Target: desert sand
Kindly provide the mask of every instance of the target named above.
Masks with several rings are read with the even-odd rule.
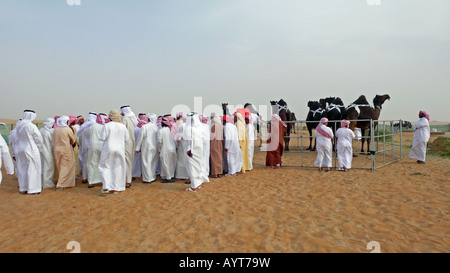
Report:
[[[346,173],[337,171],[321,172],[314,168],[286,167],[271,169],[259,164],[252,171],[232,177],[223,177],[204,184],[198,192],[186,192],[184,181],[167,184],[156,182],[145,186],[138,177],[130,189],[115,195],[98,195],[100,185],[90,189],[78,179],[76,187],[60,191],[45,188],[39,196],[19,195],[16,176],[7,176],[2,168],[3,180],[0,190],[0,253],[67,253],[66,245],[71,241],[78,241],[83,253],[186,253],[303,253],[307,252],[342,253],[366,253],[371,251],[366,248],[370,241],[378,242],[382,253],[450,252],[450,159],[430,154],[425,165],[420,165],[408,157],[413,133],[403,132],[403,160],[374,170],[353,169]],[[298,154],[290,153],[283,156],[284,163],[295,164]],[[264,164],[265,153],[256,151],[254,162]],[[366,161],[369,156],[360,155],[353,162]]]

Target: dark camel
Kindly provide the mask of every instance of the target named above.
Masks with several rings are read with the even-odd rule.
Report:
[[[310,150],[315,151],[316,149],[316,143],[314,143],[314,147],[312,147],[312,142],[313,138],[312,134],[312,130],[316,128],[317,127],[319,123],[321,118],[326,117],[326,112],[322,105],[319,101],[309,101],[308,103],[309,111],[306,119],[307,123],[307,128],[309,132],[310,138],[310,144],[307,150]]]
[[[328,98],[326,99],[328,103],[327,110],[327,116],[326,116],[329,121],[328,126],[332,129],[334,137],[336,133],[336,130],[340,128],[340,122],[337,122],[341,120],[342,120],[342,116],[345,110],[345,107],[342,101],[339,97],[334,98],[333,96],[332,98]],[[335,151],[336,138],[336,136],[333,143],[333,148]]]
[[[372,133],[370,129],[370,121],[360,121],[358,120],[372,119],[374,122],[374,130],[378,123],[377,121],[381,113],[382,105],[386,100],[390,100],[390,96],[387,94],[383,95],[376,95],[373,101],[373,107],[369,105],[369,104],[364,95],[362,95],[354,102],[348,106],[344,112],[344,119],[350,120],[350,125],[349,127],[352,131],[356,127],[360,128],[363,137],[365,133],[365,130],[369,129],[369,137],[367,140],[367,154],[370,154],[370,137]],[[365,138],[362,139],[361,153],[364,153],[364,146]]]

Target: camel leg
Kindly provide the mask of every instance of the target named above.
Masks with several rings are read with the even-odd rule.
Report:
[[[290,141],[289,137],[284,136],[286,137],[284,137],[285,143],[285,151],[289,151],[289,139]]]
[[[308,128],[310,138],[309,139],[310,143],[308,148],[306,149],[308,150],[312,150],[312,129]]]
[[[370,155],[370,149],[371,137],[371,133],[372,133],[370,129],[369,130],[369,135],[368,133],[369,138],[367,140],[367,155]]]
[[[362,137],[361,142],[362,142],[361,147],[361,153],[364,153],[364,149],[365,137],[364,139],[365,133],[365,129],[361,129],[361,133]]]

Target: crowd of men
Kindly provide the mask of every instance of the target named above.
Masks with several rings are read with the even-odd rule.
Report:
[[[190,185],[186,190],[195,192],[210,178],[219,178],[223,175],[233,176],[253,169],[254,144],[257,134],[253,121],[254,117],[247,108],[238,109],[233,115],[218,116],[214,113],[209,117],[192,112],[187,114],[179,113],[174,117],[170,114],[158,116],[152,113],[135,115],[128,104],[118,110],[112,110],[107,114],[90,112],[86,120],[81,116],[56,116],[45,120],[40,130],[32,121],[36,119],[36,113],[32,110],[25,110],[23,115],[9,135],[11,155],[4,139],[0,137],[0,154],[7,174],[17,176],[20,194],[40,194],[43,188],[54,188],[58,190],[74,187],[77,175],[82,176],[82,182],[91,188],[98,184],[103,185],[100,194],[117,193],[131,187],[132,181],[139,176],[144,183],[153,183],[160,177],[162,183],[171,183],[178,179]],[[272,114],[267,142],[266,166],[273,168],[280,168],[284,145],[284,137],[288,127],[277,114]],[[315,136],[317,144],[317,155],[315,163],[319,170],[331,170],[331,163],[333,131],[327,126],[328,120],[324,117],[315,129]],[[343,120],[340,128],[336,132],[337,142],[338,170],[347,171],[351,168],[352,156],[352,141],[355,135],[349,128],[349,121]],[[415,131],[410,157],[416,159],[419,164],[425,163],[426,143],[429,139],[429,115],[424,111],[420,111],[419,120],[414,127]]]
[[[213,113],[208,117],[194,113],[158,116],[152,113],[135,115],[128,104],[117,110],[112,110],[107,114],[90,112],[86,119],[82,116],[56,116],[45,120],[40,130],[32,121],[36,119],[36,113],[32,110],[25,110],[23,116],[10,133],[11,161],[7,147],[2,149],[3,160],[8,174],[16,174],[19,184],[19,192],[23,194],[40,194],[43,188],[53,188],[61,190],[75,186],[76,176],[82,176],[82,182],[91,188],[98,184],[102,185],[101,194],[114,193],[127,190],[136,178],[140,177],[143,183],[154,183],[159,175],[161,183],[171,183],[178,179],[190,185],[186,190],[196,191],[211,178],[219,178],[223,176],[234,176],[238,173],[244,173],[253,169],[254,142],[257,134],[250,111],[245,108],[239,109],[232,115],[219,116]],[[278,161],[269,159],[271,166],[281,165],[281,154]],[[282,136],[281,141],[275,149],[282,153]],[[274,115],[273,121],[277,123],[282,122],[278,116]]]

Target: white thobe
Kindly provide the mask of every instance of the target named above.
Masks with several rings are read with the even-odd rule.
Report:
[[[130,138],[126,127],[122,123],[116,122],[110,122],[104,125],[100,136],[100,140],[104,141],[100,161],[99,168],[103,184],[103,189],[106,190],[124,191],[126,184],[126,173],[125,150],[125,142]]]
[[[427,143],[430,137],[430,128],[428,120],[424,117],[422,117],[418,122],[414,124],[414,131],[413,142],[412,147],[410,151],[409,157],[412,158],[425,162],[426,157],[426,153]]]
[[[236,126],[228,122],[224,126],[223,131],[224,129],[224,144],[225,142],[224,148],[227,149],[226,156],[227,154],[227,168],[228,174],[232,175],[237,173],[237,172],[241,171],[243,162],[242,155],[239,144],[238,133]]]
[[[40,193],[42,189],[42,176],[41,161],[39,148],[42,147],[43,139],[36,125],[30,122],[24,122],[22,121],[16,130],[17,132],[15,143],[16,147],[16,152],[15,156],[17,161],[17,172],[19,184],[19,188],[21,192],[25,191],[30,194],[35,193]]]
[[[142,180],[145,182],[153,182],[156,178],[156,171],[158,164],[159,159],[158,144],[158,135],[159,127],[152,123],[149,123],[142,126],[140,133],[136,141],[136,151],[140,151],[141,156],[142,168]]]
[[[202,122],[203,132],[203,147],[204,145],[203,152],[203,162],[205,174],[207,176],[209,176],[210,166],[210,162],[209,164],[210,158],[210,129],[210,125],[203,123]]]
[[[188,151],[184,151],[184,146],[183,148],[182,140],[181,140],[177,142],[177,161],[175,173],[175,178],[180,179],[189,179],[189,174],[186,167],[187,156],[186,153]],[[184,123],[180,121],[178,128],[179,133],[182,134],[184,127]]]
[[[353,131],[347,128],[343,128],[341,127],[336,131],[337,143],[336,147],[337,149],[337,155],[338,163],[340,168],[345,168],[350,169],[351,167],[353,155],[352,144],[352,142],[355,137],[355,135]]]
[[[53,180],[55,165],[53,153],[53,129],[49,129],[44,127],[39,130],[42,136],[43,144],[40,150],[41,159],[42,173],[42,188],[52,188],[56,186]]]
[[[161,175],[160,173],[161,178],[169,180],[175,177],[175,172],[177,160],[176,145],[171,133],[169,127],[162,127],[158,132],[158,149],[160,153],[161,167]]]
[[[18,179],[18,174],[19,170],[17,167],[17,162],[15,158],[16,157],[16,153],[17,145],[15,145],[16,141],[17,131],[16,129],[19,123],[18,121],[14,129],[10,131],[9,136],[9,145],[11,149],[11,156],[14,160],[13,161],[15,171],[15,175]]]
[[[314,132],[316,139],[317,158],[314,164],[318,167],[332,167],[332,143],[331,139],[321,135],[321,134],[316,131],[318,130],[314,130]],[[327,126],[321,124],[322,129],[325,131],[333,138],[333,133],[331,129]]]
[[[142,170],[141,166],[142,166],[141,154],[136,152],[135,152],[132,169],[132,177],[136,177],[134,178],[141,177],[142,175]],[[137,140],[139,136],[141,129],[142,128],[136,127],[134,131],[134,136],[135,140]]]
[[[250,123],[246,125],[247,129],[248,137],[248,142],[249,160],[249,169],[252,170],[253,168],[253,163],[252,165],[254,153],[254,142],[256,138],[256,130],[253,124]]]
[[[8,146],[6,142],[2,136],[0,136],[0,169],[1,167],[3,162],[7,174],[11,175],[14,174],[14,166],[9,150]],[[0,172],[0,184],[1,186],[2,178],[2,172]]]
[[[200,125],[199,127],[190,127],[190,139],[185,139],[182,141],[183,147],[186,152],[190,150],[192,154],[192,158],[186,155],[187,160],[186,165],[191,183],[191,188],[198,188],[201,184],[205,182],[209,182],[209,179],[204,168],[203,151],[204,147],[203,136],[203,129]]]
[[[80,167],[80,171],[82,172],[82,176],[83,180],[88,180],[88,170],[87,166],[89,153],[90,141],[90,127],[94,124],[96,124],[95,120],[91,120],[83,124],[77,134],[78,138],[80,142],[79,142],[81,149],[82,150],[78,152],[82,154],[81,159],[82,157],[81,161],[82,165]]]
[[[97,123],[90,126],[89,131],[89,136],[90,136],[88,152],[87,163],[87,172],[88,174],[87,179],[90,184],[97,184],[102,182],[102,178],[100,173],[99,166],[104,142],[100,138],[104,125]]]

